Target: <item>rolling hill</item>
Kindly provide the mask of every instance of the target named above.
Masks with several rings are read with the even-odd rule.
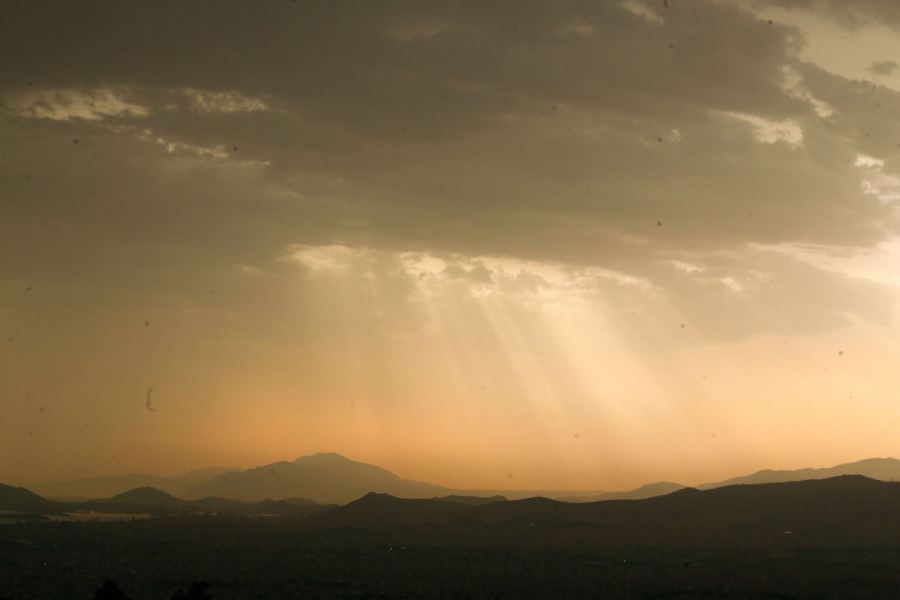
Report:
[[[14,511],[19,512],[55,512],[59,509],[57,503],[48,500],[38,495],[23,487],[13,487],[8,485],[0,484],[0,510]]]
[[[477,507],[456,516],[465,521],[492,523],[551,518],[586,523],[606,523],[629,520],[651,523],[666,520],[678,521],[684,519],[708,522],[718,522],[721,526],[731,528],[750,525],[750,531],[762,521],[770,525],[783,523],[784,530],[799,529],[812,522],[839,522],[846,525],[863,521],[875,524],[896,520],[900,515],[900,483],[879,481],[858,475],[847,475],[825,479],[754,485],[737,485],[705,490],[686,488],[667,495],[640,500],[614,500],[575,504],[543,499],[535,499],[493,504]]]
[[[370,493],[361,498],[322,514],[315,518],[318,525],[330,527],[379,527],[403,525],[408,526],[422,524],[439,515],[449,512],[469,509],[472,505],[435,499],[402,499],[386,494]]]
[[[26,489],[0,484],[0,511],[34,514],[56,514],[80,512],[135,514],[156,514],[158,510],[167,513],[219,513],[255,515],[302,516],[315,514],[334,509],[336,505],[327,505],[303,498],[291,498],[280,500],[265,499],[254,503],[244,503],[221,498],[209,497],[194,501],[182,500],[156,488],[145,486],[126,491],[110,498],[85,501],[67,502],[50,501]]]
[[[867,543],[889,537],[900,539],[900,483],[878,481],[854,474],[826,479],[755,485],[737,485],[705,490],[685,488],[666,495],[640,500],[611,500],[586,503],[571,503],[542,498],[492,502],[475,506],[458,503],[442,503],[436,500],[411,500],[376,494],[370,494],[345,506],[312,518],[305,523],[309,526],[326,528],[337,527],[374,528],[389,526],[413,526],[427,523],[433,526],[469,527],[478,532],[495,531],[497,527],[516,528],[578,528],[601,531],[614,543],[625,541],[649,543],[656,538],[694,544],[764,541],[768,544],[791,535],[808,542],[815,536],[838,536],[842,539]]]
[[[185,501],[179,499],[165,492],[149,486],[145,486],[127,491],[108,499],[108,501],[112,503],[132,504],[138,506],[177,506],[184,505]]]

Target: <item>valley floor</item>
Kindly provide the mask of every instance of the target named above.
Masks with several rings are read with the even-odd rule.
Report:
[[[114,579],[128,596],[137,600],[171,598],[174,592],[202,579],[210,582],[212,598],[388,598],[411,597],[448,598],[895,598],[900,597],[900,545],[873,547],[812,536],[807,538],[763,536],[759,540],[718,538],[710,544],[701,543],[703,536],[660,537],[655,543],[636,541],[599,527],[514,524],[492,527],[429,525],[407,528],[369,529],[310,529],[299,521],[287,519],[235,519],[219,517],[172,517],[126,522],[34,522],[0,527],[0,599],[89,599],[106,578]]]

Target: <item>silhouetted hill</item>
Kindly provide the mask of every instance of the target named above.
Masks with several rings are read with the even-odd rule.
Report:
[[[642,486],[633,490],[622,492],[607,492],[594,495],[576,496],[572,496],[560,498],[561,501],[570,502],[591,502],[609,500],[631,500],[644,499],[662,495],[665,495],[687,487],[681,484],[668,482],[659,482]]]
[[[199,577],[215,582],[213,597],[254,598],[413,597],[610,598],[896,598],[900,580],[896,567],[900,540],[900,484],[849,476],[831,479],[728,487],[705,491],[686,489],[652,499],[570,503],[537,498],[472,506],[438,500],[404,500],[374,493],[323,515],[291,515],[284,519],[179,516],[120,523],[87,522],[69,527],[35,521],[24,527],[0,527],[0,595],[21,598],[85,598],[110,573],[133,598],[164,598]],[[274,500],[262,515],[278,514],[291,504]]]
[[[640,500],[610,500],[587,503],[573,503],[541,498],[494,502],[474,506],[438,500],[410,500],[379,494],[370,494],[345,506],[313,518],[309,523],[317,527],[375,527],[395,525],[411,526],[424,523],[489,527],[503,526],[534,527],[602,527],[638,539],[650,540],[657,536],[702,542],[702,536],[767,536],[806,531],[826,531],[850,536],[871,535],[900,518],[900,483],[884,482],[860,476],[841,476],[835,478],[771,484],[729,486],[705,491],[685,488],[667,495]]]
[[[146,511],[157,508],[165,508],[171,510],[210,512],[217,512],[290,516],[316,513],[332,508],[304,498],[291,498],[283,500],[275,500],[268,498],[256,503],[246,503],[215,497],[208,497],[194,501],[183,500],[151,487],[141,487],[115,496],[104,502],[114,507],[116,511],[133,512],[134,507]],[[84,504],[92,510],[104,510],[95,502]]]
[[[551,520],[587,523],[612,523],[624,520],[643,524],[650,523],[684,523],[686,519],[709,524],[713,522],[724,528],[745,528],[748,532],[760,527],[762,532],[776,523],[785,530],[794,530],[815,522],[818,527],[833,521],[836,528],[866,521],[870,525],[900,517],[900,483],[883,482],[856,475],[849,475],[829,479],[769,484],[730,486],[703,491],[692,488],[686,488],[667,495],[641,500],[612,500],[578,504],[537,499],[491,504],[470,509],[452,517],[465,522],[499,523],[529,520]]]
[[[57,503],[49,501],[25,488],[21,487],[16,487],[0,484],[0,510],[27,512],[34,512],[57,511]]]
[[[107,499],[73,502],[61,502],[49,501],[26,489],[0,484],[0,510],[20,513],[55,514],[82,512],[136,514],[154,514],[159,510],[169,513],[221,513],[253,515],[303,516],[316,514],[336,508],[336,505],[325,505],[303,498],[290,498],[278,501],[269,499],[254,503],[246,503],[214,497],[209,497],[194,501],[183,500],[151,487],[142,487],[127,491]]]
[[[493,496],[502,496],[512,500],[538,496],[580,503],[604,500],[640,499],[668,494],[684,486],[676,483],[659,482],[622,492],[588,492],[484,489],[460,490],[401,478],[378,466],[354,461],[335,453],[320,453],[290,461],[283,461],[243,471],[218,467],[203,469],[172,478],[141,475],[106,477],[51,484],[41,484],[35,491],[58,498],[105,498],[141,487],[152,487],[178,498],[202,501],[207,508],[214,509],[211,503],[219,503],[221,510],[231,510],[224,502],[254,503],[267,499],[281,500],[298,497],[325,504],[344,504],[371,492],[384,493],[399,497],[424,499],[456,496],[455,502],[480,503]],[[804,469],[792,471],[765,470],[751,475],[714,483],[699,485],[697,489],[709,489],[729,485],[749,483],[757,484],[818,479],[850,474],[859,474],[880,480],[900,479],[900,461],[892,458],[874,458],[823,469]]]
[[[470,505],[434,499],[402,499],[386,494],[370,493],[348,504],[334,509],[317,517],[316,522],[320,526],[339,527],[372,527],[421,524],[440,514],[467,509]]]
[[[108,498],[127,491],[142,487],[153,487],[177,497],[181,497],[187,489],[226,472],[238,471],[238,469],[223,467],[209,467],[192,471],[173,477],[139,474],[133,474],[99,477],[57,482],[41,482],[29,484],[31,488],[48,497],[59,499],[85,499]]]
[[[385,493],[411,498],[427,498],[446,493],[447,489],[440,486],[403,479],[377,466],[354,461],[334,453],[322,453],[299,458],[292,462],[279,462],[251,469],[238,473],[226,473],[196,486],[187,491],[185,497],[190,498],[214,496],[249,502],[254,502],[269,498],[279,499],[295,497],[309,498],[318,502],[344,504],[371,492]]]
[[[152,487],[145,486],[127,491],[110,498],[108,501],[114,503],[130,504],[140,506],[176,506],[185,505],[184,501],[174,497],[167,493]]]
[[[873,479],[885,481],[895,480],[900,482],[900,460],[892,458],[871,458],[827,468],[814,469],[810,468],[795,470],[763,470],[747,476],[738,477],[719,482],[698,485],[697,489],[709,489],[726,486],[742,484],[757,484],[787,482],[830,478],[845,475],[860,475]]]

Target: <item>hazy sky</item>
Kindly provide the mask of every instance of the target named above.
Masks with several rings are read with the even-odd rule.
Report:
[[[169,474],[213,464],[248,467],[320,451],[335,451],[415,479],[461,487],[626,488],[661,479],[693,484],[766,468],[818,467],[874,456],[900,455],[900,8],[895,0],[667,0],[516,2],[4,2],[0,14],[0,482],[135,472]]]

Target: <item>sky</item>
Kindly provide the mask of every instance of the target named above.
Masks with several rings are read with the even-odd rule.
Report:
[[[168,475],[211,465],[249,467],[317,452],[337,452],[414,479],[460,488],[627,489],[660,479],[694,485],[769,468],[822,467],[875,456],[900,456],[900,29],[900,5],[892,0],[722,0],[271,2],[225,2],[4,2],[0,9],[0,427],[0,481],[11,483],[138,472]]]

